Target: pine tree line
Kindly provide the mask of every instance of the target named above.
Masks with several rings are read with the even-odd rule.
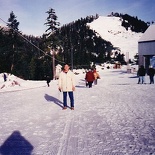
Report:
[[[138,32],[136,33],[140,32],[144,33],[150,24],[150,22],[147,22],[147,23],[137,18],[139,17],[135,16],[137,17],[133,17],[127,14],[120,14],[116,12],[117,13],[112,12],[111,15],[112,16],[118,17],[122,18],[122,26],[126,28],[126,30],[130,30],[129,29],[133,31],[134,32]]]
[[[11,11],[9,20],[8,21],[7,27],[0,27],[0,72],[5,72],[10,73],[22,78],[27,79],[37,79],[35,80],[43,79],[45,73],[47,69],[46,69],[47,64],[44,63],[45,59],[44,57],[42,60],[42,55],[43,55],[40,51],[29,43],[30,42],[43,49],[42,39],[41,38],[33,37],[35,36],[22,35],[18,28],[19,24],[14,13],[12,12]]]
[[[62,27],[57,30],[56,35],[59,36],[60,43],[63,50],[61,52],[61,59],[65,62],[71,63],[71,54],[73,54],[73,57],[74,67],[78,68],[81,67],[89,67],[91,62],[97,63],[95,62],[101,63],[106,62],[104,61],[110,60],[110,54],[113,49],[114,49],[113,45],[109,42],[103,39],[94,31],[90,29],[87,25],[87,23],[89,23],[93,21],[94,19],[98,18],[97,14],[96,16],[89,16],[85,18],[82,18],[78,20],[67,25],[62,26]]]
[[[91,30],[87,24],[98,18],[98,15],[92,16],[88,16],[67,24],[60,27],[60,24],[56,15],[55,10],[51,8],[47,12],[47,17],[45,25],[48,27],[44,34],[40,37],[36,37],[32,36],[24,35],[19,31],[18,27],[20,23],[17,20],[15,14],[11,12],[7,24],[7,28],[0,27],[0,72],[6,72],[11,73],[15,75],[24,79],[39,80],[43,80],[48,74],[52,79],[53,75],[53,69],[52,65],[55,63],[54,65],[68,63],[72,64],[74,68],[88,68],[92,62],[97,63],[102,63],[107,61],[111,61],[111,54],[112,50],[116,49],[111,43],[101,38],[95,31]],[[115,58],[118,60],[119,56]],[[54,56],[55,59],[53,59],[53,54]]]

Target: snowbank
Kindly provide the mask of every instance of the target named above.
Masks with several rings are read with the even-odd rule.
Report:
[[[4,83],[4,77],[3,79],[4,73],[1,73],[0,76],[0,92],[10,91],[14,91],[18,90],[27,89],[39,87],[46,86],[46,81],[40,81],[24,80],[22,79],[13,75],[6,73],[5,74],[7,75],[7,79]]]

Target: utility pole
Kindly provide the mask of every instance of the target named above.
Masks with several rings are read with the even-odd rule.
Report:
[[[71,37],[71,32],[70,34],[70,44],[71,48],[70,46],[71,52],[71,69],[73,72],[73,49]]]
[[[129,65],[129,52],[126,52],[126,57],[127,61],[126,59],[127,63],[127,73],[131,73],[131,69]]]
[[[55,53],[53,53],[53,79],[55,79]]]
[[[73,72],[73,49],[71,45],[71,69]]]
[[[52,58],[52,62],[53,74],[53,79],[55,79],[56,70],[54,69],[56,69],[55,66],[55,51],[53,50],[51,50]]]

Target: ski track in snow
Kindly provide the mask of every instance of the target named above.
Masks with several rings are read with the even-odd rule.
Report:
[[[99,73],[101,77],[98,81],[98,85],[91,88],[85,88],[84,74],[76,76],[77,82],[76,91],[74,92],[75,102],[75,110],[71,111],[69,107],[67,110],[62,110],[62,94],[57,89],[57,81],[52,81],[50,87],[42,87],[34,89],[20,91],[14,92],[0,93],[1,102],[0,103],[1,108],[0,111],[1,115],[0,124],[1,122],[0,131],[0,146],[2,146],[9,136],[15,131],[20,131],[21,135],[33,145],[32,155],[146,155],[155,154],[155,98],[154,100],[155,85],[148,84],[149,82],[148,77],[146,77],[147,85],[137,85],[138,78],[134,78],[136,74],[129,74],[119,69],[115,70],[100,70]],[[69,101],[68,99],[68,106],[70,106]]]

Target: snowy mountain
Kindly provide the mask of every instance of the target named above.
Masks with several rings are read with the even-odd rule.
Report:
[[[125,55],[125,59],[128,60],[128,58],[131,59],[133,59],[136,54],[137,52],[138,54],[138,41],[141,37],[143,33],[137,33],[133,32],[130,30],[127,31],[122,25],[121,27],[122,19],[119,17],[109,17],[99,16],[99,18],[95,20],[91,23],[88,24],[89,27],[94,30],[104,39],[111,42],[112,43],[114,47],[118,47],[123,54]]]

